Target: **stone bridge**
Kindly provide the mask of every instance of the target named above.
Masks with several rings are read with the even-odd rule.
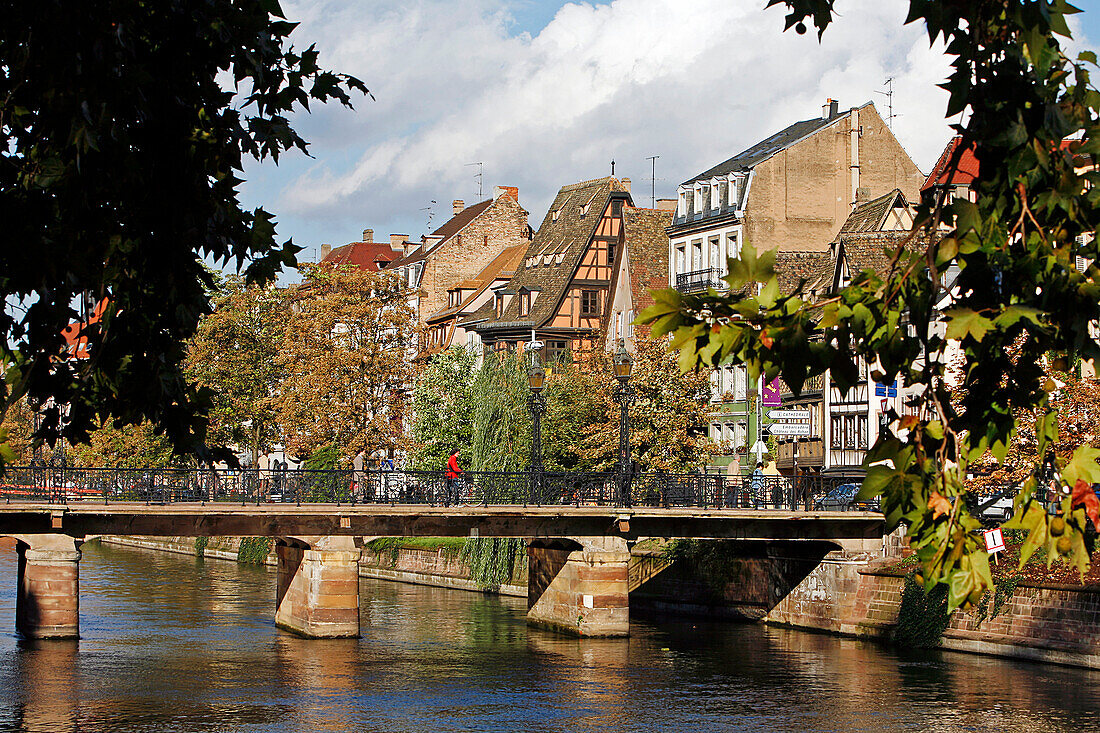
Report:
[[[350,637],[359,636],[358,563],[362,538],[384,536],[512,537],[528,539],[529,569],[529,623],[583,636],[623,636],[629,632],[629,542],[645,537],[733,539],[758,543],[799,542],[832,549],[875,552],[882,548],[884,523],[881,513],[771,510],[592,506],[509,506],[437,507],[418,505],[263,504],[259,505],[110,503],[74,501],[65,505],[28,503],[0,505],[0,535],[18,539],[17,629],[31,639],[79,636],[79,547],[85,539],[101,535],[176,536],[266,536],[275,538],[278,561],[275,621],[279,626],[309,637]]]

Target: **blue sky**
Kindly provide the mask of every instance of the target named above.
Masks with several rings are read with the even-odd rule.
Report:
[[[608,174],[615,158],[617,175],[632,177],[636,202],[649,205],[650,155],[657,155],[656,197],[673,197],[677,183],[725,159],[796,120],[817,116],[826,97],[838,98],[843,108],[871,101],[885,111],[885,78],[894,77],[895,132],[921,170],[928,170],[950,134],[942,115],[946,96],[935,86],[949,71],[941,50],[929,48],[921,28],[902,26],[907,3],[902,0],[838,0],[839,18],[820,45],[812,35],[782,34],[783,10],[763,10],[764,0],[615,0],[567,3],[512,0],[284,0],[287,17],[302,22],[292,37],[301,46],[316,41],[324,65],[359,76],[377,100],[358,99],[354,113],[330,105],[295,117],[295,125],[311,143],[312,158],[289,154],[280,163],[249,166],[243,191],[247,206],[262,205],[277,215],[279,235],[307,248],[300,259],[314,260],[322,243],[338,245],[359,239],[363,229],[373,228],[377,240],[397,232],[416,238],[447,220],[453,199],[478,201],[477,161],[486,198],[496,185],[515,185],[536,229],[559,186]],[[1086,0],[1077,25],[1088,39],[1100,38],[1100,0]]]

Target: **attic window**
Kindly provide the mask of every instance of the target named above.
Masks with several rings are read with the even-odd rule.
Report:
[[[580,207],[580,218],[585,218],[586,215],[590,206],[590,202],[589,204],[585,204]]]
[[[599,315],[599,293],[595,290],[582,290],[581,295],[581,307],[580,309],[581,315]]]
[[[531,300],[531,293],[525,290],[520,292],[519,313],[520,316],[528,316],[530,312]]]
[[[559,216],[560,210],[555,210],[553,211],[552,212],[552,221],[556,222],[557,221]]]
[[[503,315],[504,305],[504,295],[501,293],[497,293],[495,296],[495,314],[497,318],[501,317]]]

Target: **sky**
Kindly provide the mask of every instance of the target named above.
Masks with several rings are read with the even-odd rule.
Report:
[[[841,110],[871,101],[887,116],[887,78],[893,78],[893,131],[922,171],[928,172],[951,134],[943,114],[947,95],[937,87],[950,70],[941,48],[930,48],[924,28],[903,25],[906,0],[837,0],[839,16],[819,44],[815,34],[783,33],[783,8],[763,9],[766,0],[616,0],[568,3],[528,0],[284,0],[286,18],[301,22],[290,39],[301,47],[316,42],[323,66],[359,77],[375,98],[357,97],[354,111],[330,104],[293,116],[292,123],[310,143],[310,156],[295,154],[246,168],[242,197],[246,206],[263,206],[277,216],[279,237],[305,247],[298,259],[315,262],[322,244],[337,246],[359,240],[364,229],[371,228],[377,241],[399,232],[416,240],[448,220],[454,198],[470,204],[491,196],[495,185],[515,186],[536,230],[559,186],[610,174],[632,178],[634,202],[648,207],[652,188],[657,198],[674,198],[677,185],[794,122],[818,116],[826,98],[839,99]],[[1100,0],[1076,0],[1085,12],[1072,19],[1076,47],[1093,49],[1100,38]]]

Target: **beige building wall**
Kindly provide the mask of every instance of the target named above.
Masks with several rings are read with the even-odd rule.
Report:
[[[856,188],[868,188],[871,197],[877,197],[899,187],[910,201],[917,200],[924,177],[870,103],[755,166],[750,186],[745,221],[746,240],[758,249],[779,249],[783,251],[825,251],[852,210]]]

